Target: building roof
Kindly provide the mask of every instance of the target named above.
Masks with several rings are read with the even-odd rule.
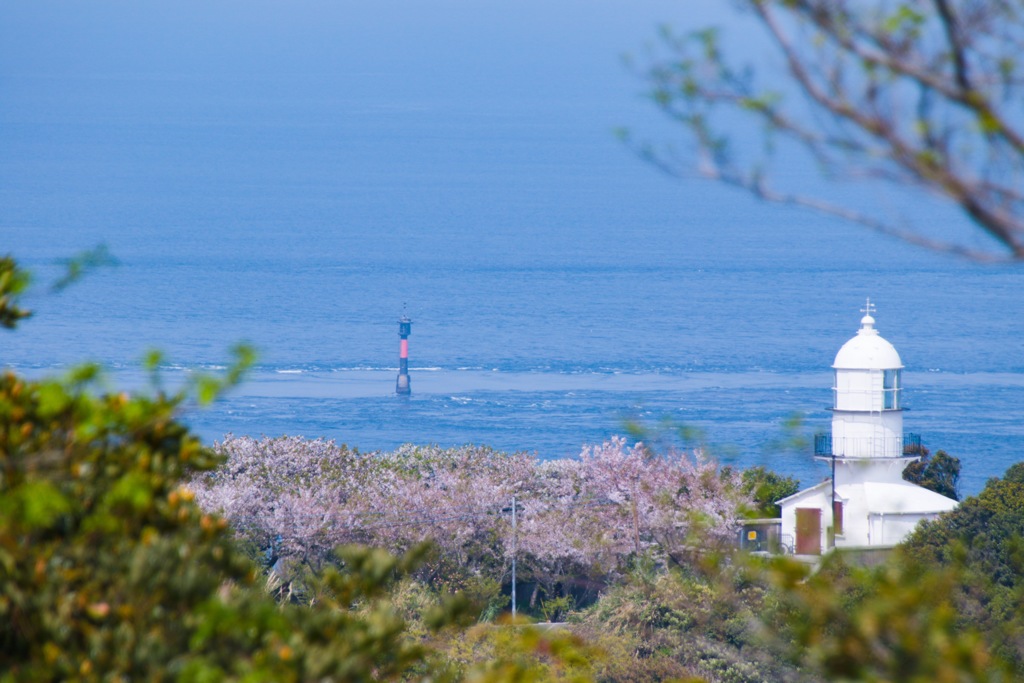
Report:
[[[833,365],[834,369],[859,369],[864,370],[897,369],[904,367],[900,357],[893,345],[879,335],[878,331],[874,327],[875,319],[868,313],[861,320],[861,326],[856,335],[842,346],[836,356]]]
[[[954,500],[913,483],[904,481],[895,481],[891,482],[872,482],[868,484],[862,484],[868,507],[872,513],[885,514],[918,514],[944,512],[956,508],[959,504]]]
[[[788,503],[806,496],[821,489],[827,489],[831,487],[832,479],[826,479],[817,484],[808,488],[801,490],[782,499],[775,501],[776,504],[781,505],[784,503]]]
[[[860,482],[853,484],[837,484],[836,495],[839,499],[848,500],[852,498],[864,499],[868,510],[875,514],[913,514],[936,513],[951,510],[958,506],[958,502],[914,483],[901,480],[894,481],[880,481]],[[790,504],[811,495],[827,493],[832,483],[832,479],[827,479],[775,502],[780,505]]]

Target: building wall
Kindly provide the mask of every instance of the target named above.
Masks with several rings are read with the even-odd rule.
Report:
[[[797,500],[792,500],[781,505],[782,512],[781,517],[782,521],[781,526],[782,540],[788,544],[787,539],[792,539],[792,550],[796,552],[797,534],[797,528],[796,509],[801,508],[815,508],[821,510],[821,522],[820,545],[822,553],[829,549],[829,538],[832,522],[829,504],[831,497],[831,487],[823,487],[822,489],[812,490]]]
[[[869,507],[867,491],[871,488],[877,490],[879,484],[896,483],[901,485],[899,490],[903,490],[902,471],[911,458],[901,458],[896,460],[840,462],[836,468],[836,496],[843,501],[843,533],[836,537],[836,546],[867,546],[898,543],[921,517],[917,517],[909,527],[905,523],[896,527],[891,518],[881,525],[874,521],[879,513]],[[875,504],[889,510],[899,509],[904,502],[899,499],[876,501]]]
[[[873,490],[873,504],[882,510],[894,511],[906,506],[908,499],[907,494],[918,487],[907,482],[893,488],[890,469],[895,470],[902,468],[902,462],[891,463],[845,463],[837,466],[835,498],[842,503],[841,533],[834,534],[834,546],[840,548],[848,547],[859,548],[896,545],[911,533],[920,521],[935,518],[939,513],[935,511],[882,512],[869,505],[868,489]],[[781,504],[781,531],[783,538],[791,536],[795,548],[797,533],[796,509],[801,508],[815,508],[821,511],[821,548],[826,551],[834,522],[831,486],[824,486],[798,494],[794,499]],[[883,489],[892,499],[879,499],[879,485],[888,487]]]
[[[866,546],[870,544],[869,510],[863,494],[863,486],[859,484],[838,484],[836,488],[836,497],[843,502],[842,534],[836,535],[835,542],[836,546]],[[837,468],[837,481],[841,481],[839,477],[839,471]]]
[[[876,402],[872,390],[872,374],[876,373],[880,376],[882,371],[837,369],[834,376],[834,408],[840,410],[865,411],[880,411],[882,407],[880,397]]]
[[[791,552],[793,540],[791,539],[784,543],[781,534],[781,519],[755,519],[753,520],[740,520],[738,534],[738,543],[740,548],[752,552],[759,552],[780,553],[784,552],[782,545],[787,546]]]
[[[870,519],[870,527],[871,545],[893,545],[900,542],[913,531],[917,524],[922,520],[936,518],[935,514],[926,513],[904,514],[895,514],[873,513]]]

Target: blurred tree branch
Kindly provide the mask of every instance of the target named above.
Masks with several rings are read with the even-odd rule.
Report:
[[[105,244],[101,244],[94,248],[81,252],[73,257],[64,260],[65,272],[51,287],[51,291],[56,292],[62,291],[79,280],[90,271],[103,267],[116,266],[119,262],[110,252]]]
[[[917,245],[979,261],[1024,260],[1024,123],[1019,96],[1022,79],[1018,55],[1024,46],[1024,5],[1006,0],[737,0],[736,6],[753,14],[785,65],[785,79],[766,87],[765,70],[735,66],[724,52],[716,28],[680,36],[664,29],[661,38],[669,56],[656,57],[644,72],[656,104],[690,133],[698,152],[697,162],[641,143],[632,145],[641,156],[672,175],[707,177],[747,191],[764,200],[807,208],[847,220]],[[945,241],[930,234],[927,227],[887,218],[808,194],[780,189],[768,181],[767,161],[775,155],[776,138],[793,142],[814,158],[826,177],[841,180],[877,180],[934,194],[954,203],[966,216],[1004,248],[1005,252]],[[727,124],[736,121],[734,114],[763,126],[764,157],[750,159],[749,146],[740,154]]]

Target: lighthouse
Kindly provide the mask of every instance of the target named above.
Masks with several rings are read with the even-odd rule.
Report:
[[[403,315],[399,322],[400,349],[399,358],[399,372],[396,383],[396,394],[401,395],[409,395],[411,392],[411,384],[408,369],[408,338],[411,333],[411,321],[407,316]]]
[[[901,475],[907,465],[918,458],[912,447],[921,445],[920,436],[903,432],[902,360],[894,346],[879,334],[874,316],[875,307],[868,298],[856,335],[841,346],[832,365],[833,372],[831,433],[815,436],[814,457],[830,465],[831,477],[817,485],[779,501],[782,512],[782,535],[792,539],[796,554],[815,555],[831,547],[893,546],[901,541],[922,519],[930,519],[957,506],[956,501],[904,480]]]
[[[846,461],[867,459],[867,462],[881,462],[892,458],[902,462],[905,448],[913,443],[920,445],[919,438],[913,435],[904,438],[901,389],[903,363],[896,349],[877,332],[872,314],[875,308],[868,298],[861,321],[861,326],[856,335],[841,347],[832,366],[834,373],[831,436],[825,444],[820,437],[814,455],[834,457]]]

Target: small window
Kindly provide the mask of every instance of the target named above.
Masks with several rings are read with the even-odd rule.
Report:
[[[896,410],[900,409],[901,374],[901,370],[897,369],[883,371],[883,409],[888,410]]]

